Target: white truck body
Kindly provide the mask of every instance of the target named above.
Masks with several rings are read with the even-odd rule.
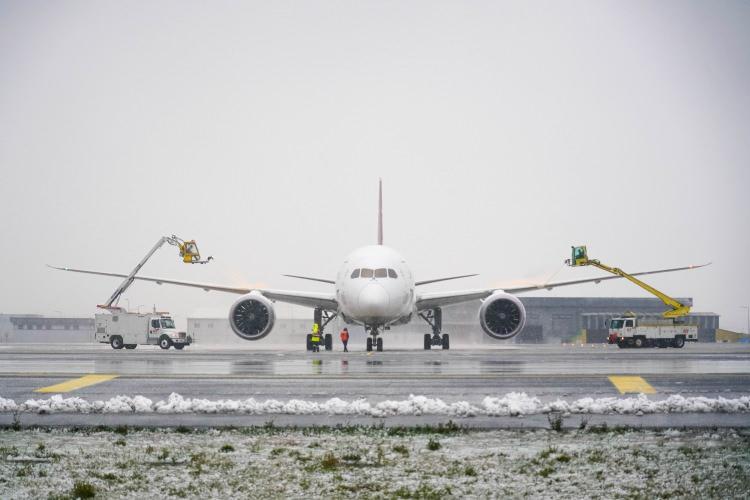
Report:
[[[192,343],[192,339],[183,332],[178,332],[171,317],[160,313],[148,313],[144,314],[121,311],[113,311],[109,313],[95,314],[95,341],[102,343],[108,343],[115,349],[127,348],[132,349],[139,345],[158,345],[163,349],[174,347],[179,350]]]
[[[609,344],[616,344],[620,347],[683,347],[685,342],[698,342],[698,326],[678,323],[671,319],[641,319],[633,317],[623,317],[621,318],[614,318],[610,321],[609,332]]]

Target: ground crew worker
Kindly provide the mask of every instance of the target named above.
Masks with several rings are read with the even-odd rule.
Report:
[[[348,352],[347,345],[349,338],[349,333],[347,328],[345,328],[340,332],[340,337],[344,347],[344,352]]]
[[[311,340],[312,346],[312,352],[319,352],[319,346],[321,338],[320,336],[318,323],[314,323],[312,330],[312,336]]]

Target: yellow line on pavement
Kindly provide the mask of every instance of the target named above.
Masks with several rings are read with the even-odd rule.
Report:
[[[637,376],[609,376],[608,378],[612,384],[616,387],[621,394],[634,393],[654,394],[657,392],[644,378]]]
[[[119,375],[108,375],[103,374],[99,375],[88,375],[50,386],[41,388],[33,391],[39,393],[60,393],[67,392],[111,380],[117,377]]]

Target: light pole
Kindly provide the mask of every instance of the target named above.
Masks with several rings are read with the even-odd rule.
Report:
[[[747,310],[747,334],[750,335],[750,306],[741,306],[741,308],[743,308]]]

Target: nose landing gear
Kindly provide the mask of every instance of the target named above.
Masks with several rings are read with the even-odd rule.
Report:
[[[442,326],[442,312],[440,307],[418,313],[420,314],[418,315],[431,326],[433,334],[424,334],[424,350],[431,350],[432,346],[441,346],[443,350],[448,350],[450,347],[450,340],[448,334],[441,334]]]
[[[373,351],[373,347],[379,352],[383,352],[383,341],[382,337],[379,337],[379,331],[377,326],[369,325],[365,325],[366,332],[370,335],[367,339],[366,344],[366,350],[369,352]]]

